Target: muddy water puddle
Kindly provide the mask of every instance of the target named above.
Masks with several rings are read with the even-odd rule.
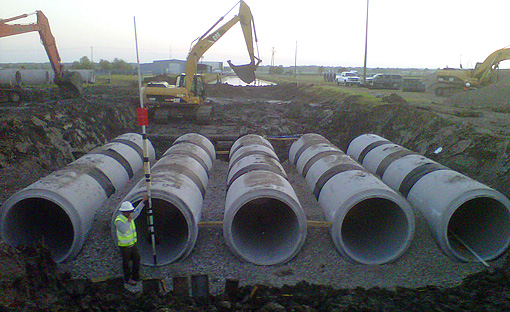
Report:
[[[249,84],[243,82],[240,78],[236,77],[226,77],[222,79],[222,83],[223,83],[235,86],[266,86],[275,85],[277,84],[269,81],[268,81],[257,79],[253,82]]]

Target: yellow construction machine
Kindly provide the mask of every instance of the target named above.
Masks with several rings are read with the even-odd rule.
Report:
[[[491,54],[481,63],[477,63],[474,69],[457,69],[447,68],[438,70],[435,84],[432,87],[436,96],[450,96],[462,90],[474,89],[480,87],[490,84],[493,80],[495,73],[499,67],[499,62],[510,59],[510,48],[504,48],[496,51]]]
[[[237,66],[228,61],[230,66],[240,79],[247,83],[251,83],[256,79],[255,72],[261,61],[254,53],[253,36],[256,42],[256,34],[251,11],[247,4],[241,0],[239,3],[239,14],[234,16],[231,20],[215,30],[216,26],[221,22],[226,15],[222,17],[204,34],[199,38],[195,40],[196,42],[192,47],[187,57],[186,64],[186,72],[177,76],[176,85],[171,85],[166,82],[149,82],[142,88],[142,92],[145,106],[148,110],[149,120],[153,120],[157,110],[162,109],[166,109],[170,117],[189,117],[198,119],[199,121],[206,122],[209,120],[211,112],[211,106],[206,104],[205,99],[205,82],[202,76],[196,73],[198,62],[206,51],[210,48],[229,30],[237,23],[240,22],[251,62],[249,64]]]

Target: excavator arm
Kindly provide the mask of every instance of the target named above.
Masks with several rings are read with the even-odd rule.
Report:
[[[48,20],[41,10],[34,13],[30,14],[25,14],[10,18],[0,20],[0,38],[15,35],[36,31],[38,32],[55,75],[55,82],[66,94],[74,97],[81,95],[82,89],[82,84],[81,75],[76,72],[67,72],[61,62],[54,36],[52,35]],[[36,13],[37,18],[37,22],[28,24],[6,24],[9,22],[27,17]]]
[[[510,48],[504,48],[495,51],[488,56],[483,62],[478,64],[474,70],[472,76],[478,79],[482,82],[488,81],[490,78],[493,69],[497,68],[497,67],[501,61],[508,60],[510,59]]]
[[[241,0],[240,3],[239,14],[233,17],[232,19],[216,30],[212,32],[213,29],[222,21],[224,17],[222,17],[203,35],[199,38],[197,42],[192,48],[187,58],[185,83],[186,89],[189,93],[193,84],[193,78],[196,72],[198,62],[205,52],[210,48],[229,30],[237,23],[240,22],[242,28],[251,62],[247,65],[235,66],[229,60],[228,62],[234,71],[241,79],[247,83],[251,83],[255,80],[255,76],[254,72],[262,60],[254,56],[253,34],[254,30],[253,23],[253,17],[250,9],[246,3]]]

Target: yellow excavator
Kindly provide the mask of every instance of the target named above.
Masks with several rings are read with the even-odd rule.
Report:
[[[445,96],[447,97],[463,90],[473,89],[491,84],[494,74],[499,67],[499,62],[510,59],[510,48],[503,48],[492,53],[481,63],[477,63],[474,69],[457,69],[447,68],[438,70],[437,75],[436,82],[433,86],[433,89],[436,96]]]
[[[211,106],[205,102],[205,82],[202,76],[196,73],[198,62],[206,51],[210,48],[229,30],[238,22],[241,24],[242,29],[250,59],[249,64],[237,66],[228,61],[228,63],[232,69],[240,79],[247,83],[255,81],[255,72],[261,61],[254,53],[253,37],[257,41],[253,18],[251,11],[247,4],[241,0],[239,3],[239,14],[234,16],[231,20],[215,30],[216,27],[233,8],[222,17],[204,34],[200,37],[192,47],[187,57],[186,64],[186,72],[177,76],[175,85],[171,85],[166,82],[149,82],[142,89],[144,105],[148,110],[149,120],[153,120],[157,110],[162,109],[168,110],[169,117],[188,117],[195,118],[202,122],[208,122],[211,112]]]

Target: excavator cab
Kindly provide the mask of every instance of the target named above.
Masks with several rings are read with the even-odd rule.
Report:
[[[193,78],[193,81],[190,90],[190,92],[194,94],[198,97],[205,98],[205,84],[203,78],[203,76],[195,74]],[[176,81],[176,86],[178,87],[185,88],[186,86],[186,78],[185,80],[186,75],[185,74],[181,74],[177,76]]]

